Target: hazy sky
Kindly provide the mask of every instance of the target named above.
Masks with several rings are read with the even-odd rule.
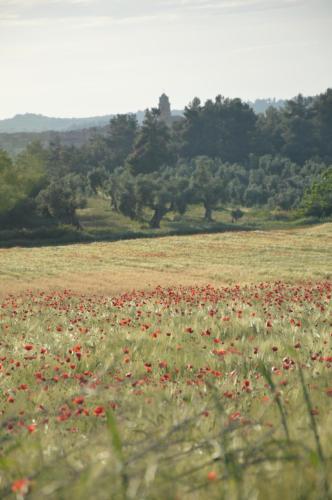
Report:
[[[182,108],[196,95],[203,99],[219,94],[246,99],[262,97],[291,97],[300,92],[306,95],[319,93],[332,86],[332,0],[0,0],[0,118],[9,117],[17,113],[33,112],[56,116],[84,116],[133,111],[156,105],[158,97],[163,91],[169,95],[173,108]]]

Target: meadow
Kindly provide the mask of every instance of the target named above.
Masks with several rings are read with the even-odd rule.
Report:
[[[41,499],[206,499],[331,499],[332,457],[332,328],[331,307],[332,285],[332,224],[284,230],[240,232],[37,248],[0,249],[1,308],[0,313],[0,407],[1,423],[0,446],[0,498]]]
[[[115,294],[136,289],[144,289],[157,286],[192,285],[204,285],[208,283],[218,286],[236,283],[252,283],[263,281],[285,280],[292,283],[305,280],[323,280],[332,278],[332,222],[320,225],[285,229],[228,232],[187,236],[179,236],[125,240],[110,243],[100,242],[60,246],[53,245],[41,247],[27,248],[22,247],[0,248],[0,297],[12,293],[19,293],[28,289],[51,291],[69,288],[75,292]]]

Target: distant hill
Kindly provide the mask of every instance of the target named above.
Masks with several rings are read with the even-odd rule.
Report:
[[[0,120],[0,148],[5,150],[12,155],[16,155],[22,151],[28,144],[35,140],[39,141],[45,146],[58,135],[63,144],[68,145],[80,146],[87,142],[94,134],[105,134],[106,128],[114,114],[93,117],[81,118],[57,118],[44,116],[40,114],[27,113],[17,115],[12,118]],[[256,99],[254,102],[248,101],[248,103],[256,113],[264,113],[268,107],[272,106],[276,108],[280,108],[285,105],[285,100],[267,99]],[[183,110],[172,110],[173,121],[183,116]],[[137,111],[136,115],[138,122],[142,123],[145,113],[144,111]]]
[[[4,149],[11,155],[15,156],[25,149],[28,144],[36,140],[40,141],[42,145],[47,146],[49,142],[57,138],[65,145],[72,145],[79,147],[88,142],[90,138],[97,134],[105,134],[107,130],[107,126],[114,115],[106,115],[98,117],[86,118],[75,118],[71,119],[63,118],[54,118],[28,113],[30,114],[18,115],[10,119],[0,120],[0,149]],[[145,113],[144,111],[138,111],[136,115],[138,122],[142,123]],[[172,113],[175,120],[184,113],[175,109]]]
[[[100,135],[106,133],[108,127],[104,126],[104,127],[91,128],[65,131],[27,132],[5,133],[0,133],[0,149],[3,149],[8,152],[11,156],[15,156],[24,150],[28,144],[34,141],[39,141],[42,145],[47,147],[50,142],[58,138],[59,138],[62,144],[66,146],[74,146],[79,147],[88,142],[90,138],[97,134]]]
[[[54,131],[61,132],[80,129],[103,126],[108,124],[113,115],[108,115],[96,117],[82,118],[59,118],[49,117],[38,114],[27,113],[25,114],[20,114],[8,119],[0,120],[0,133],[32,132],[37,132]]]
[[[112,114],[94,117],[80,118],[59,118],[49,117],[39,114],[28,113],[24,114],[19,114],[11,118],[0,120],[0,133],[38,133],[50,131],[63,132],[106,126],[115,115]],[[139,123],[143,122],[145,111],[139,111],[135,114]],[[182,111],[174,110],[172,115],[177,116],[182,115]]]
[[[0,133],[11,133],[32,132],[36,133],[50,131],[62,132],[106,126],[114,115],[114,114],[99,116],[80,118],[60,118],[50,117],[39,114],[26,113],[16,115],[11,118],[0,120]],[[256,113],[262,113],[270,106],[280,108],[285,104],[285,100],[267,99],[256,99],[254,102],[248,101],[248,104],[253,108]],[[144,118],[144,111],[137,111],[135,116],[140,124]],[[173,117],[183,116],[183,110],[172,110]]]

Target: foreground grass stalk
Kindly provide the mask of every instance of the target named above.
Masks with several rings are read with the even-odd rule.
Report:
[[[125,460],[120,432],[119,431],[115,416],[114,416],[112,411],[108,410],[106,414],[106,418],[107,426],[109,432],[112,440],[113,449],[119,462],[120,466],[120,473],[123,499],[126,500],[127,498],[127,491],[129,482],[127,474],[125,468]]]
[[[241,467],[237,460],[236,453],[230,449],[230,437],[233,429],[229,423],[226,428],[225,426],[228,421],[226,412],[217,389],[214,385],[207,383],[207,385],[211,391],[217,412],[223,425],[219,434],[221,442],[221,446],[223,462],[228,476],[233,480],[237,494],[237,499],[242,500],[243,496],[243,479]]]
[[[310,399],[309,393],[306,386],[302,368],[299,365],[299,376],[302,388],[304,398],[307,410],[311,428],[313,433],[316,445],[317,453],[320,463],[322,471],[323,477],[324,498],[329,499],[331,498],[330,490],[329,479],[327,471],[327,464],[326,459],[324,455],[321,443],[318,428],[315,420],[314,413],[314,409]]]
[[[290,444],[290,435],[287,422],[286,413],[282,404],[278,393],[270,373],[266,367],[264,363],[261,363],[259,368],[262,374],[268,383],[277,405],[280,414],[282,425],[283,426],[286,437],[288,444]]]

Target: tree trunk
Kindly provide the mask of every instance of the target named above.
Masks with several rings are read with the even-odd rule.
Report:
[[[116,196],[116,192],[115,190],[110,192],[111,203],[111,207],[115,212],[119,213],[119,206],[118,201]]]
[[[119,213],[119,210],[118,203],[115,198],[112,198],[111,204],[111,208],[116,212]]]
[[[212,208],[208,205],[206,204],[204,205],[205,211],[204,219],[209,222],[213,222],[212,213]]]
[[[159,229],[160,227],[160,223],[165,214],[168,212],[168,209],[159,207],[155,207],[153,216],[152,217],[149,223],[150,228],[155,229]]]
[[[83,228],[75,212],[75,210],[71,215],[70,217],[70,221],[71,225],[72,225],[78,230],[82,230]]]

